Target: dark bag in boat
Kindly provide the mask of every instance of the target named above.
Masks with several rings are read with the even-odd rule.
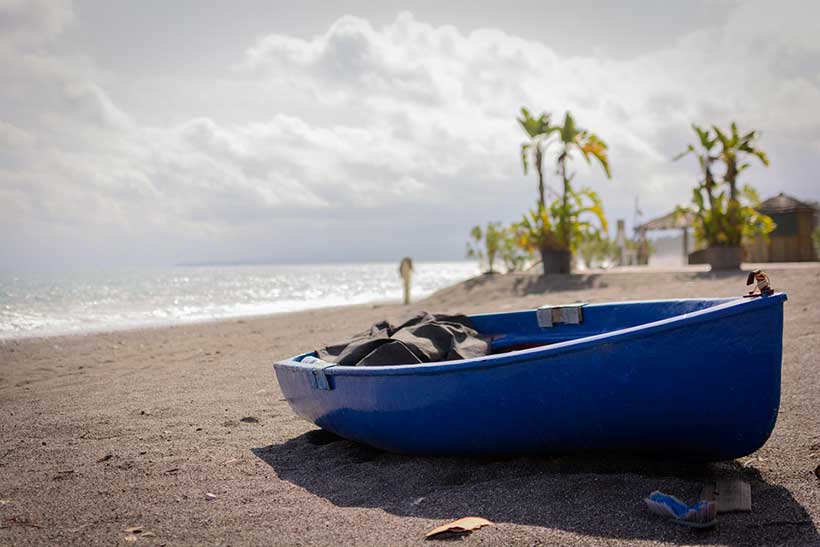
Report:
[[[453,360],[466,359],[488,355],[490,347],[489,339],[475,330],[469,317],[459,314],[453,315],[421,313],[396,327],[385,320],[375,324],[369,329],[355,336],[349,341],[327,347],[316,351],[321,360],[343,366],[372,366],[414,364]]]

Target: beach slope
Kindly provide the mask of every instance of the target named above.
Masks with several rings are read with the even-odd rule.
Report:
[[[779,420],[771,439],[760,451],[740,461],[706,465],[686,465],[638,460],[584,457],[495,459],[419,458],[387,454],[328,435],[293,415],[278,389],[271,365],[275,360],[338,341],[382,318],[397,319],[413,310],[475,312],[512,310],[552,304],[657,298],[734,296],[745,292],[745,275],[696,272],[612,273],[554,277],[546,281],[533,275],[483,276],[444,290],[413,306],[368,305],[174,327],[1,342],[0,351],[0,544],[150,545],[421,545],[426,531],[449,520],[473,514],[497,523],[466,537],[465,544],[516,545],[672,545],[686,543],[729,545],[820,545],[820,481],[814,474],[820,453],[820,266],[769,269],[775,288],[786,292],[782,403]],[[665,523],[644,510],[641,499],[657,489],[694,501],[705,478],[739,475],[752,483],[753,512],[720,516],[718,528],[704,534]]]

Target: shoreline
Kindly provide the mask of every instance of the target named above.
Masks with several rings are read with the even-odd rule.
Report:
[[[398,304],[400,300],[374,300],[361,303],[310,307],[276,312],[231,315],[219,317],[200,318],[185,320],[170,320],[166,322],[161,322],[101,327],[99,328],[94,327],[88,330],[82,329],[44,333],[29,331],[10,337],[0,334],[0,347],[4,344],[34,340],[46,340],[58,338],[84,337],[99,335],[170,329],[179,327],[225,323],[266,318],[318,310],[334,310],[348,308],[392,306]]]
[[[97,274],[62,275],[55,273],[27,276],[0,276],[0,340],[22,339],[196,323],[205,321],[278,314],[302,310],[393,301],[401,298],[400,280],[392,263],[362,263],[358,264],[291,265],[267,265],[240,267],[166,268],[142,271],[133,269],[120,275],[110,271]],[[417,298],[425,297],[440,288],[475,275],[479,271],[475,263],[464,261],[441,262],[419,262],[414,287]]]
[[[278,316],[312,310],[328,310],[342,308],[365,306],[390,306],[400,304],[400,299],[376,299],[350,304],[326,305],[321,303],[309,304],[305,307],[256,313],[238,313],[215,317],[157,320],[119,325],[96,326],[85,328],[81,327],[47,332],[33,330],[10,334],[0,332],[0,345],[27,340],[46,339],[144,330],[169,328],[210,323]],[[818,268],[820,263],[816,262],[796,262],[792,263],[743,263],[739,272],[710,272],[708,265],[691,265],[676,267],[627,266],[604,269],[591,269],[574,272],[566,276],[555,276],[555,278],[580,278],[586,276],[606,276],[629,275],[708,274],[714,276],[729,276],[757,269],[764,269],[772,272]],[[487,274],[480,274],[474,277],[437,290],[419,298],[414,302],[421,302],[433,298],[440,292],[450,290],[472,280],[481,278]],[[531,277],[538,274],[524,272],[517,272],[510,274],[497,274],[505,276]]]

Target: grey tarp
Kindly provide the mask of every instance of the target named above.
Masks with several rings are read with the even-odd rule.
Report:
[[[369,329],[355,336],[351,340],[327,347],[316,351],[320,360],[345,366],[370,366],[412,364],[471,358],[486,355],[490,348],[489,339],[479,333],[473,328],[471,320],[466,315],[449,315],[421,313],[397,326],[384,321],[375,324]]]

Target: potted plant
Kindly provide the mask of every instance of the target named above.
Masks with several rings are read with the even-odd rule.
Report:
[[[579,153],[589,164],[593,158],[598,162],[609,179],[610,173],[606,144],[594,134],[577,127],[571,113],[567,112],[562,125],[552,125],[550,115],[545,112],[536,117],[523,107],[518,122],[530,139],[521,145],[521,157],[525,175],[531,162],[537,171],[539,196],[536,209],[525,216],[520,226],[521,242],[541,254],[544,273],[569,273],[571,269],[572,255],[583,237],[597,237],[601,230],[607,231],[607,224],[599,196],[589,188],[575,189],[572,183],[575,174],[569,172],[569,163],[574,153]],[[548,148],[557,145],[556,170],[562,181],[562,192],[550,191],[556,197],[550,204],[546,202],[543,168],[543,161]],[[587,219],[589,215],[598,220],[599,226],[595,226]]]
[[[706,258],[713,270],[723,270],[738,269],[743,258],[743,240],[759,235],[767,236],[775,227],[771,218],[758,212],[759,198],[751,185],[739,186],[738,176],[750,166],[746,159],[752,156],[768,167],[769,161],[765,153],[754,146],[759,134],[756,130],[741,135],[733,121],[727,133],[715,126],[710,129],[692,126],[698,137],[697,145],[690,144],[685,151],[674,159],[679,159],[691,153],[697,157],[702,178],[693,190],[691,207],[678,207],[679,214],[690,213],[694,215],[694,228],[696,238],[707,245]]]
[[[515,227],[518,245],[529,252],[540,252],[544,273],[570,273],[572,257],[582,243],[600,238],[607,230],[607,222],[603,214],[602,204],[598,195],[587,187],[578,191],[572,190],[565,209],[562,196],[551,202],[548,209],[539,206],[536,210],[529,211]],[[561,218],[568,211],[563,227],[557,226],[557,219]],[[569,244],[562,237],[563,233],[568,234]],[[587,219],[590,215],[597,223]]]

